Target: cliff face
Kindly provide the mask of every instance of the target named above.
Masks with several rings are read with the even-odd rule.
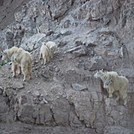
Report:
[[[3,134],[6,132],[27,134],[25,133],[52,133],[56,134],[63,133],[73,133],[112,134],[116,133],[121,134],[132,134],[134,131],[134,122],[133,113],[134,109],[133,100],[134,97],[133,92],[133,66],[134,48],[133,44],[134,36],[134,0],[48,0],[42,0],[20,1],[17,5],[17,1],[13,0],[8,3],[5,1],[0,3],[0,13],[7,16],[1,19],[0,28],[3,29],[0,33],[0,41],[2,49],[9,48],[14,45],[22,47],[27,50],[30,51],[33,57],[33,79],[28,82],[22,82],[22,75],[16,78],[12,78],[10,69],[8,64],[1,67],[0,72],[0,118],[1,122],[0,126]],[[100,69],[117,71],[121,75],[125,76],[129,79],[128,100],[127,106],[123,106],[122,100],[117,103],[114,98],[107,98],[106,90],[101,87],[101,82],[93,77],[94,73]],[[39,49],[42,43],[49,40],[55,41],[58,45],[58,51],[50,62],[45,65],[41,65],[38,57]],[[12,13],[14,17],[8,13],[6,9],[7,5],[10,10],[12,9]],[[7,126],[2,124],[6,122]],[[13,124],[12,130],[10,124]]]
[[[0,3],[0,30],[6,29],[5,28],[6,26],[10,24],[14,21],[14,13],[20,10],[22,6],[26,4],[29,0],[18,0],[20,1],[16,0],[1,0]]]

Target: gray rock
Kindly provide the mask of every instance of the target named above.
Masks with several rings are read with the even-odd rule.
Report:
[[[12,83],[12,88],[18,90],[23,89],[24,88],[24,84],[23,83],[19,81],[16,81]]]
[[[83,80],[84,80],[84,76],[83,76],[80,74],[74,69],[70,69],[66,71],[64,75],[64,76],[66,83],[71,84],[76,83],[74,82],[78,83]]]
[[[0,129],[1,134],[10,133],[30,133],[35,134],[39,133],[60,134],[64,133],[69,134],[86,134],[93,133],[104,134],[124,133],[128,134],[132,133],[134,121],[133,116],[134,107],[133,90],[134,84],[133,71],[130,67],[132,62],[132,69],[134,64],[133,41],[134,33],[133,0],[31,0],[33,1],[23,0],[8,0],[8,2],[2,2],[0,8],[0,27],[3,31],[0,32],[0,40],[1,48],[7,48],[15,45],[20,46],[32,53],[33,59],[33,79],[25,84],[24,88],[21,82],[19,83],[20,79],[11,78],[9,73],[8,64],[0,69],[0,84],[2,87],[3,94],[0,95]],[[120,74],[126,75],[129,80],[128,103],[126,107],[116,103],[115,98],[109,99],[103,92],[102,85],[93,78],[94,71],[100,69],[107,69],[120,72]],[[50,63],[45,66],[39,65],[38,58],[39,49],[42,43],[49,40],[59,42],[59,55],[54,56]],[[13,20],[12,15],[15,16],[15,21],[11,25],[7,26]],[[8,128],[7,131],[3,131],[2,122],[3,126]],[[13,122],[14,116],[18,122]],[[121,46],[122,42],[124,42],[125,46]],[[88,86],[88,90],[82,91]],[[120,52],[121,56],[116,55]],[[22,4],[22,8],[18,7]],[[15,89],[22,89],[20,90],[13,90]],[[10,33],[7,32],[11,29]],[[29,3],[25,4],[26,1]]]
[[[32,123],[32,125],[35,121],[34,117],[33,119],[34,116],[33,115],[35,110],[33,106],[28,104],[24,104],[26,105],[22,105],[24,106],[20,108],[18,112],[18,119],[23,122],[28,123]]]
[[[38,106],[38,110],[35,112],[37,112],[36,119],[36,124],[45,125],[52,125],[53,120],[52,113],[51,113],[49,104],[42,104]]]
[[[92,58],[91,59],[90,61],[91,63],[89,67],[89,70],[92,71],[103,69],[108,70],[111,68],[108,66],[107,60],[103,58],[100,56],[96,56]]]
[[[0,103],[1,101],[0,105],[1,109],[0,107],[0,121],[2,122],[6,122],[8,118],[7,117],[9,109],[8,105],[9,103],[8,104],[9,100],[7,99],[6,101],[6,97],[4,97],[0,95]]]
[[[26,8],[27,10],[26,6],[23,6],[21,11],[19,11],[14,14],[15,20],[15,21],[20,23],[22,21],[26,14]]]
[[[43,34],[39,33],[40,34],[36,34],[32,36],[28,39],[22,44],[21,43],[21,47],[25,49],[25,50],[32,51],[36,49],[40,46],[41,46],[42,41],[41,43],[40,41],[47,35]]]
[[[14,40],[13,42],[14,33],[12,31],[8,31],[6,34],[6,41],[8,48],[10,48],[14,46]]]
[[[73,34],[72,33],[72,31],[61,31],[61,33],[60,31],[61,35],[65,36]]]
[[[104,134],[133,134],[132,130],[119,126],[106,126],[104,130]]]
[[[53,102],[52,107],[53,114],[55,121],[57,125],[68,126],[69,122],[69,116],[70,110],[70,106],[67,100],[63,98],[61,98],[57,99],[57,100]]]
[[[71,2],[66,0],[64,0],[59,3],[57,3],[57,7],[55,7],[55,2],[53,1],[49,1],[45,3],[49,5],[51,4],[52,6],[50,8],[52,12],[51,11],[51,16],[53,20],[57,19],[56,20],[62,17],[63,15],[64,17],[64,14],[68,11],[70,6],[71,6]]]
[[[77,56],[83,56],[87,55],[87,52],[85,47],[83,46],[81,46],[78,50],[74,51],[73,52],[74,55]]]
[[[40,95],[39,91],[35,91],[33,92],[33,96],[37,97],[35,96],[40,96]]]
[[[77,127],[75,128],[82,127],[82,125],[78,118],[74,113],[72,110],[70,113],[69,119],[71,127]]]
[[[77,83],[73,83],[75,84],[72,84],[72,88],[77,91],[79,91],[88,90],[88,89],[85,85],[81,85]]]
[[[0,102],[1,100],[0,107],[1,107],[0,111],[0,115],[5,114],[7,113],[8,109],[9,109],[7,104],[6,103],[4,99],[4,97],[0,96]]]
[[[23,38],[25,33],[25,29],[20,25],[16,25],[14,28],[14,39],[13,37],[14,44],[15,46],[20,47],[20,46],[22,42],[22,38]]]

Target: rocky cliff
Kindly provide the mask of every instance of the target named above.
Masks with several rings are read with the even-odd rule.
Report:
[[[9,2],[8,6],[12,12],[10,16],[5,8],[7,7],[6,0],[0,3],[1,7],[0,12],[8,17],[1,18],[0,29],[1,27],[0,38],[1,49],[9,48],[15,45],[23,48],[31,52],[33,59],[33,79],[27,82],[22,82],[22,76],[15,78],[11,77],[10,65],[6,64],[0,68],[0,126],[1,134],[9,133],[24,134],[30,133],[35,134],[39,133],[58,134],[62,133],[83,134],[91,133],[94,134],[134,134],[134,123],[133,86],[134,80],[133,73],[134,71],[133,66],[134,48],[133,44],[134,36],[134,0],[48,0],[32,0],[28,2],[23,0],[18,4],[19,8],[17,11],[15,7],[17,1],[13,0]],[[117,71],[119,74],[127,77],[129,81],[128,98],[128,103],[126,107],[120,102],[116,103],[115,98],[108,98],[106,93],[102,86],[101,82],[93,77],[94,73],[99,69],[112,70]],[[50,62],[45,65],[41,65],[38,56],[41,43],[49,40],[55,41],[58,45],[58,51]],[[1,12],[4,8],[5,13]]]

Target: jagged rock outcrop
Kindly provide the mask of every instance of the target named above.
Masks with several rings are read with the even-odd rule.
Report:
[[[132,134],[134,130],[133,107],[133,86],[134,82],[133,73],[133,56],[133,38],[134,34],[133,29],[134,25],[133,24],[134,19],[133,8],[134,3],[133,0],[50,0],[32,0],[22,5],[20,10],[14,12],[14,21],[5,28],[3,24],[7,17],[0,22],[0,27],[3,27],[0,36],[1,49],[9,48],[14,45],[22,47],[30,52],[33,58],[33,79],[28,82],[23,82],[21,75],[16,78],[11,78],[10,66],[7,64],[0,68],[0,117],[2,132],[2,134],[6,131],[25,134],[26,133],[58,133],[74,133],[111,134],[115,133],[124,134]],[[93,77],[94,74],[97,69],[113,70],[118,72],[119,74],[124,75],[129,79],[128,100],[127,107],[123,106],[122,102],[117,103],[114,98],[107,98],[106,91],[102,86],[101,82]],[[38,56],[41,44],[49,40],[57,42],[58,50],[51,61],[45,65],[41,65]],[[2,122],[11,123],[18,127],[18,130],[13,127],[13,129],[9,130],[2,125]],[[6,8],[5,2],[0,1],[0,7]],[[15,0],[8,2],[13,7]],[[23,126],[22,130],[19,126]],[[0,9],[1,14],[2,9]]]

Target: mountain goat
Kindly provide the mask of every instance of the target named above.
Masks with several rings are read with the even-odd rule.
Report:
[[[19,65],[21,68],[22,73],[24,76],[23,82],[24,81],[27,79],[28,79],[28,80],[32,78],[31,74],[32,76],[32,58],[31,54],[27,51],[23,50],[25,49],[19,48],[15,54],[14,53],[11,59],[12,62]]]
[[[2,52],[2,59],[3,61],[9,59],[11,59],[12,56],[14,56],[12,55],[16,53],[19,48],[15,46],[14,46],[11,48],[7,49]],[[20,74],[21,72],[21,70],[18,64],[14,62],[10,62],[12,63],[11,66],[11,71],[13,72],[13,76],[11,77],[15,77],[17,73]]]
[[[39,59],[42,59],[43,57],[44,63],[45,65],[47,61],[48,63],[52,57],[53,58],[54,53],[57,49],[57,44],[55,42],[50,41],[46,42],[44,45],[43,43],[40,49]]]
[[[115,91],[119,91],[117,92],[119,93],[116,99],[117,102],[121,97],[124,101],[124,105],[126,105],[127,101],[127,96],[128,84],[128,80],[127,78],[123,76],[119,76],[117,72],[112,71],[106,72],[101,71],[103,70],[98,70],[100,71],[96,71],[98,72],[94,74],[95,79],[96,78],[100,78],[101,79],[103,83],[103,87],[108,90],[109,97],[113,97],[112,96]]]
[[[104,84],[104,88],[108,89],[109,97],[112,97],[112,95],[115,91],[119,91],[117,92],[119,93],[116,99],[117,102],[120,98],[124,100],[124,105],[128,104],[127,103],[127,95],[128,85],[129,83],[127,78],[123,76],[113,75],[108,74],[108,75],[107,79],[103,82]]]

